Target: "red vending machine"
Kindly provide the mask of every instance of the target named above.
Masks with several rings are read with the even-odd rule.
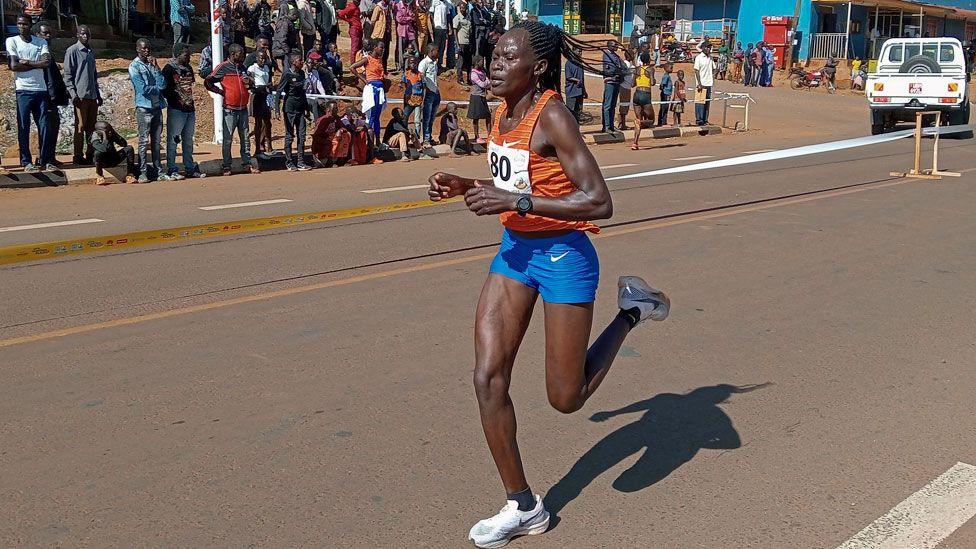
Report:
[[[791,41],[788,35],[791,29],[791,21],[792,17],[784,16],[762,16],[762,23],[764,26],[764,34],[763,41],[773,49],[774,53],[774,65],[780,69],[784,68],[787,47],[792,47]]]

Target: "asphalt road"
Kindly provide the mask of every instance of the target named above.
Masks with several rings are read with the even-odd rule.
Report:
[[[499,509],[504,495],[484,443],[471,384],[473,308],[500,230],[495,219],[478,219],[455,203],[427,209],[172,246],[2,268],[0,427],[1,545],[463,547],[469,526]],[[514,542],[514,547],[836,547],[958,463],[976,464],[972,324],[976,263],[976,166],[971,142],[946,142],[942,166],[966,172],[959,178],[935,182],[894,179],[887,172],[908,167],[910,143],[902,142],[837,153],[709,171],[613,182],[616,214],[596,240],[604,279],[596,301],[596,331],[615,313],[615,277],[637,273],[669,293],[673,306],[671,318],[633,331],[606,382],[580,413],[564,416],[549,408],[544,390],[541,306],[522,347],[512,389],[528,478],[559,518],[550,533]],[[269,205],[281,212],[417,199],[421,190],[363,194],[397,177],[406,185],[422,183],[434,162],[338,181],[334,198],[309,191],[315,172],[294,184],[290,203]],[[738,136],[640,154],[601,146],[596,157],[616,175],[697,161],[676,158],[729,155],[778,146],[776,135]],[[132,200],[119,198],[110,227],[71,226],[54,237],[196,222],[201,194],[177,191],[140,219]],[[972,521],[942,542],[945,547],[976,547]],[[264,208],[218,212],[224,219],[268,215]],[[2,232],[5,244],[24,242],[29,232]],[[450,165],[474,174],[478,160],[462,160]],[[37,221],[25,213],[9,224]],[[71,204],[50,205],[68,214]]]

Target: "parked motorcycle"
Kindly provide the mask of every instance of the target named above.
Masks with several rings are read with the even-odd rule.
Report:
[[[790,85],[793,90],[798,90],[802,88],[810,89],[817,87],[824,87],[828,93],[834,93],[836,90],[833,80],[827,72],[822,70],[812,71],[807,71],[799,67],[791,68],[790,75]]]

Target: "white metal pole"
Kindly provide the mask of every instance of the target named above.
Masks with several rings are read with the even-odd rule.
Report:
[[[903,23],[904,11],[900,9],[899,20],[899,36],[896,38],[900,38],[904,37],[904,27]]]
[[[844,45],[843,59],[848,59],[848,55],[850,32],[851,16],[852,6],[852,2],[849,2],[847,12],[846,31],[845,36]]]
[[[877,37],[880,36],[880,30],[878,29],[879,21],[879,6],[876,6],[874,28],[871,33],[872,38],[871,51],[871,57],[877,57]]]
[[[210,0],[210,12],[209,16],[211,31],[211,45],[213,66],[215,67],[223,61],[222,38],[222,27],[220,19],[215,16],[217,5],[214,0]],[[223,96],[211,92],[210,94],[213,98],[214,132],[214,144],[222,144],[223,118]],[[182,0],[170,0],[173,1],[184,1]]]

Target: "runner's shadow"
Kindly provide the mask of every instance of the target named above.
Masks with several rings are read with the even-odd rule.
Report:
[[[661,481],[683,464],[689,461],[702,449],[733,449],[741,447],[741,440],[729,417],[718,405],[726,401],[732,394],[748,392],[766,387],[769,383],[739,387],[727,384],[700,387],[686,394],[663,393],[617,410],[595,413],[590,421],[602,422],[622,414],[645,412],[641,417],[609,434],[583,455],[566,475],[550,489],[544,500],[546,508],[552,516],[550,529],[558,523],[558,513],[599,476],[629,457],[643,450],[643,454],[636,463],[624,471],[613,481],[612,486],[620,492],[636,492]]]

